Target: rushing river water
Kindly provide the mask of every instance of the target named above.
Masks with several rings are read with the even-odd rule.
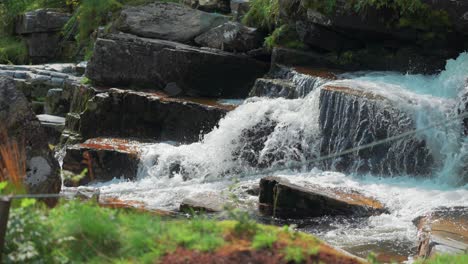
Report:
[[[142,201],[152,207],[166,209],[176,209],[183,198],[196,193],[223,190],[233,185],[233,178],[242,184],[257,183],[260,178],[267,175],[284,176],[299,184],[309,182],[326,187],[348,187],[374,197],[384,203],[391,213],[358,220],[354,219],[322,218],[295,222],[301,230],[315,234],[332,244],[349,250],[364,257],[370,250],[390,252],[405,256],[413,254],[417,239],[417,230],[411,220],[441,206],[468,206],[468,191],[466,165],[468,158],[468,139],[462,136],[461,121],[450,121],[457,113],[457,101],[468,77],[468,54],[464,53],[455,60],[448,61],[446,70],[437,75],[430,76],[402,74],[387,72],[366,72],[342,74],[338,80],[327,82],[308,79],[302,75],[294,76],[294,82],[303,96],[296,99],[280,99],[250,98],[221,120],[218,127],[198,142],[187,145],[179,145],[168,142],[152,145],[145,148],[138,181],[132,182],[117,180],[100,185],[102,194],[119,193],[121,199]],[[346,173],[334,172],[332,163],[329,167],[316,167],[312,161],[320,156],[320,141],[322,137],[320,126],[320,92],[327,85],[351,87],[356,90],[387,98],[394,108],[404,111],[420,131],[410,137],[425,141],[434,165],[429,175],[414,177],[394,168],[387,170],[387,178],[378,173],[361,173],[356,169],[363,161],[356,160]],[[406,139],[401,139],[395,146],[393,155],[401,161],[412,157],[405,157]],[[446,119],[447,125],[424,129]],[[252,146],[251,139],[259,136],[264,139]],[[244,197],[253,201],[256,197]],[[403,161],[398,166],[406,166]]]

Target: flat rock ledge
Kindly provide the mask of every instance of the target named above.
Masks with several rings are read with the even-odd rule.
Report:
[[[436,254],[466,254],[468,251],[468,207],[455,207],[453,208],[442,208],[426,215],[415,219],[414,222],[419,231],[419,243],[417,255],[423,258],[428,258],[433,256]]]
[[[341,215],[345,216],[364,217],[388,213],[388,211],[382,203],[370,197],[368,197],[356,191],[350,191],[334,188],[326,188],[313,185],[300,186],[292,183],[285,178],[275,177],[264,177],[260,182],[259,211],[264,214],[284,218],[293,218],[329,216]]]
[[[85,141],[84,143],[70,146],[66,149],[66,154],[63,161],[64,183],[65,187],[81,186],[93,182],[102,182],[111,180],[115,178],[135,179],[137,175],[140,158],[141,148],[146,144],[134,140],[118,138],[96,138]]]
[[[263,75],[268,71],[269,65],[251,58],[245,55],[230,53],[212,49],[202,49],[175,42],[163,40],[144,38],[122,33],[109,35],[104,38],[97,39],[94,50],[94,54],[88,65],[86,76],[98,85],[119,87],[126,86],[143,87],[154,90],[163,90],[168,86],[177,86],[186,95],[192,96],[226,98],[246,98],[255,80]]]

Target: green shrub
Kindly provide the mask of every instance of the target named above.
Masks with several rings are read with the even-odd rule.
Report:
[[[243,23],[250,26],[262,29],[266,31],[271,32],[274,30],[278,23],[279,17],[279,4],[278,0],[254,0],[250,2],[250,8],[248,12],[243,19]]]

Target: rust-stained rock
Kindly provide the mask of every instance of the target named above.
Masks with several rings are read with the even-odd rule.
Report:
[[[388,212],[382,203],[370,197],[365,196],[359,192],[335,188],[326,188],[311,184],[300,186],[292,183],[285,178],[275,177],[267,177],[260,180],[260,209],[262,213],[275,216],[288,218],[303,217],[317,217],[327,215],[333,215],[356,216],[360,217],[367,216],[376,215]]]
[[[123,209],[134,210],[138,212],[141,212],[150,213],[154,215],[161,216],[175,216],[174,212],[157,209],[147,207],[144,203],[139,201],[123,200],[117,198],[111,197],[106,197],[99,200],[99,205],[102,207],[110,208],[115,209]]]
[[[415,219],[414,223],[417,225],[419,232],[419,244],[417,253],[419,257],[427,258],[435,255],[436,254],[466,254],[468,251],[468,207],[456,207],[454,208],[442,208],[426,215]]]
[[[85,141],[86,142],[68,147],[66,151],[66,155],[63,162],[63,170],[73,174],[64,179],[64,185],[68,187],[87,184],[91,182],[102,181],[108,181],[116,178],[135,179],[138,171],[139,159],[142,143],[132,140],[112,138],[96,138]],[[75,175],[82,175],[80,177]]]

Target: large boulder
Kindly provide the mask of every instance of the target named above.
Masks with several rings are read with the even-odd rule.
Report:
[[[357,217],[376,215],[388,212],[380,202],[370,197],[365,196],[355,191],[350,191],[330,188],[326,188],[309,184],[302,186],[292,183],[285,178],[275,177],[266,177],[261,179],[260,184],[260,196],[259,194],[260,209],[263,213],[285,218],[331,216],[339,215],[348,216],[359,216]]]
[[[199,103],[190,99],[168,98],[164,93],[151,93],[137,92],[126,90],[111,89],[107,92],[98,94],[88,101],[86,110],[81,114],[78,128],[84,139],[94,138],[103,136],[126,137],[133,137],[154,140],[166,140],[184,142],[195,142],[199,140],[200,136],[212,130],[231,108],[211,102],[211,105]]]
[[[228,21],[228,17],[219,14],[209,13],[193,9],[184,5],[173,3],[156,2],[147,5],[133,6],[125,8],[121,13],[120,17],[117,24],[117,29],[121,31],[143,37],[167,40],[186,43],[192,42],[194,38],[212,28],[220,25]]]
[[[70,14],[55,10],[49,9],[38,9],[40,10],[31,11],[19,16],[16,22],[16,33],[24,37],[27,43],[29,52],[29,56],[32,62],[37,63],[41,63],[56,58],[59,51],[60,32],[71,16]]]
[[[247,27],[240,23],[236,22],[229,22],[214,28],[195,38],[195,42],[200,46],[207,47],[234,52],[245,52],[259,48],[263,43],[263,35],[256,29]]]
[[[415,219],[414,222],[419,231],[419,242],[417,256],[424,258],[429,258],[438,254],[465,254],[468,250],[468,232],[466,228],[468,225],[468,207],[455,207],[453,208],[441,208]]]
[[[17,90],[14,80],[9,78],[0,77],[0,121],[2,133],[7,133],[8,138],[0,137],[0,144],[16,141],[22,149],[24,146],[26,157],[26,174],[25,183],[28,191],[32,193],[56,193],[60,192],[61,186],[60,169],[59,164],[47,143],[47,137],[39,121],[32,111],[31,107],[23,94]]]
[[[214,12],[229,13],[230,11],[230,0],[184,0],[184,3],[194,8],[209,12]]]
[[[379,94],[352,85],[334,86],[330,85],[322,88],[320,96],[320,118],[319,122],[322,136],[321,143],[321,157],[331,157],[322,164],[327,169],[333,169],[346,172],[373,173],[380,175],[429,175],[435,167],[440,165],[434,158],[424,139],[415,135],[410,135],[399,140],[385,141],[386,139],[416,130],[416,126],[411,114],[396,102]],[[360,147],[382,140],[381,144],[360,149]],[[410,108],[411,103],[406,102]],[[352,148],[356,151],[349,152]]]
[[[268,69],[268,65],[243,55],[239,55],[213,50],[205,50],[174,42],[136,37],[131,35],[123,34],[114,34],[105,39],[98,39],[95,44],[94,54],[87,67],[87,76],[97,84],[112,86],[142,86],[163,89],[169,84],[178,86],[185,94],[209,97],[240,98],[246,97],[256,78],[262,76]]]

